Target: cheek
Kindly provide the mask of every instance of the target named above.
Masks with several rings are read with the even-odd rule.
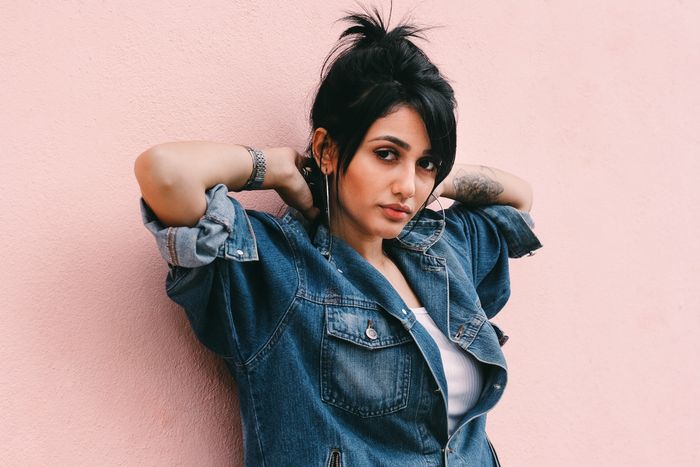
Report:
[[[346,178],[340,185],[339,198],[344,208],[350,210],[362,209],[365,208],[365,204],[370,203],[367,183],[350,178]]]
[[[342,199],[347,203],[357,204],[360,203],[367,202],[373,193],[373,182],[366,177],[350,176],[346,177],[341,183]]]
[[[417,201],[420,201],[419,207],[421,205],[429,198],[430,194],[433,190],[435,180],[431,178],[422,182],[416,191],[416,195]]]

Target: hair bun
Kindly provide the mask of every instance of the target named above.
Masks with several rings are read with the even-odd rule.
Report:
[[[403,21],[397,26],[391,30],[388,30],[388,26],[391,20],[391,8],[386,25],[376,7],[369,10],[363,6],[365,13],[358,13],[346,12],[350,13],[339,20],[354,23],[340,34],[341,41],[350,41],[353,47],[359,48],[363,48],[375,45],[395,43],[414,37],[424,39],[422,32],[430,28],[421,28]]]

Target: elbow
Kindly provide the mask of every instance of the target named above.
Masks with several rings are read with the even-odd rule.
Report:
[[[528,190],[527,191],[526,204],[524,209],[523,210],[527,212],[530,212],[532,208],[533,202],[533,190],[532,186],[528,183],[527,186]]]
[[[134,174],[141,188],[142,192],[165,188],[174,184],[174,179],[168,170],[168,166],[162,154],[158,149],[158,146],[154,146],[141,153],[136,159],[134,163]]]
[[[530,213],[533,202],[533,189],[531,185],[526,181],[522,181],[522,186],[520,187],[516,203],[512,206],[521,211]]]

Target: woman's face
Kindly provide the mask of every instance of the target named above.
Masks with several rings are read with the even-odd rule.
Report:
[[[377,120],[372,124],[348,167],[346,174],[341,175],[338,194],[340,205],[331,206],[334,233],[342,238],[364,241],[370,241],[377,238],[387,239],[397,237],[405,225],[424,204],[433,188],[437,173],[437,159],[430,154],[430,141],[424,124],[418,113],[410,107],[402,106],[393,113]]]

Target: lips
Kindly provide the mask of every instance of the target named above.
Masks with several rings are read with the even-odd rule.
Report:
[[[393,221],[404,221],[409,219],[412,211],[409,206],[398,204],[391,204],[389,205],[381,205],[382,210],[385,216],[389,219]]]
[[[411,208],[409,206],[401,204],[395,203],[394,204],[382,205],[383,208],[387,208],[396,211],[405,212],[403,213],[411,214],[412,212]]]

